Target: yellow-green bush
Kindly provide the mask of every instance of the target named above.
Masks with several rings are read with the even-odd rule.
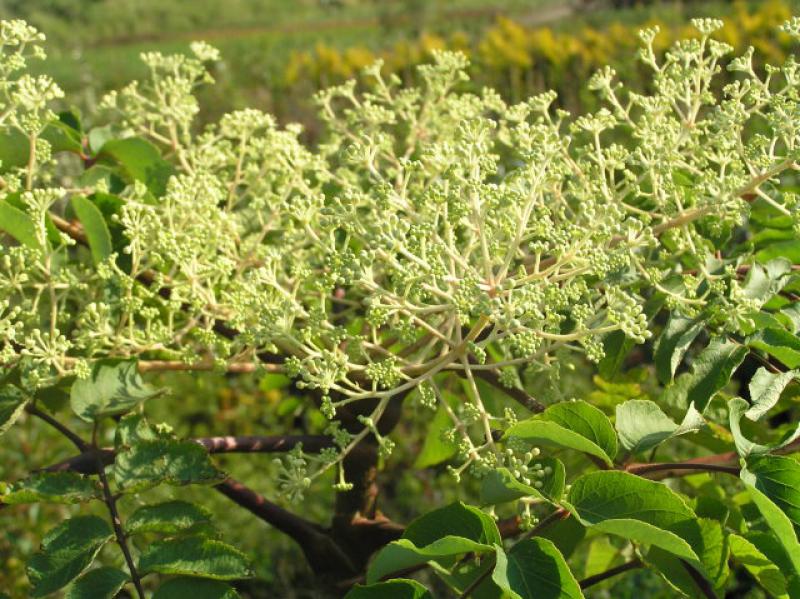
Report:
[[[626,59],[637,52],[639,28],[657,26],[662,30],[655,41],[655,49],[664,51],[674,40],[697,35],[690,27],[669,25],[656,19],[631,24],[613,23],[604,28],[584,26],[576,31],[561,31],[548,27],[527,27],[508,18],[500,17],[495,24],[475,39],[460,31],[447,36],[424,33],[414,40],[404,40],[378,52],[361,45],[341,50],[319,43],[313,50],[293,52],[283,74],[282,83],[288,92],[306,90],[309,86],[319,89],[357,75],[364,66],[379,58],[384,61],[384,73],[398,75],[406,81],[413,76],[415,66],[430,61],[432,50],[459,49],[468,55],[472,64],[471,79],[479,84],[496,87],[513,101],[545,88],[558,91],[563,104],[572,107],[582,102],[580,86],[572,84],[604,65],[609,64],[619,67],[623,74],[635,76]],[[754,9],[743,2],[735,3],[729,15],[724,18],[725,27],[716,35],[740,52],[753,45],[757,56],[766,61],[781,61],[785,56],[789,37],[775,34],[776,28],[790,16],[791,8],[785,0],[767,0]]]

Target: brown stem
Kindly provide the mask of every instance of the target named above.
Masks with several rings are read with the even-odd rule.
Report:
[[[325,531],[320,526],[297,515],[269,501],[262,496],[238,481],[230,478],[215,486],[216,490],[233,501],[291,538],[299,544],[313,570],[318,574],[341,577],[356,574],[356,569],[348,558]]]
[[[141,583],[141,579],[133,561],[122,526],[121,520],[116,505],[116,500],[111,491],[110,486],[105,471],[105,465],[102,461],[99,453],[94,451],[97,471],[103,490],[104,500],[110,515],[117,542],[124,556],[134,586],[140,599],[145,599],[145,594]],[[97,424],[95,424],[93,436],[93,449],[96,449]]]
[[[692,471],[720,472],[738,476],[740,471],[740,467],[711,463],[696,463],[688,462],[664,463],[642,464],[632,464],[626,467],[626,471],[641,476],[657,472],[668,472],[672,476],[679,476],[678,472]]]
[[[637,558],[608,570],[588,577],[580,581],[579,585],[581,589],[585,589],[625,572],[635,569],[643,567],[642,561]]]
[[[509,388],[501,383],[499,375],[495,371],[491,370],[478,369],[473,371],[474,375],[484,380],[516,401],[531,412],[538,413],[543,412],[546,408],[546,406],[531,396],[523,390],[518,388]],[[458,372],[463,374],[463,371]]]

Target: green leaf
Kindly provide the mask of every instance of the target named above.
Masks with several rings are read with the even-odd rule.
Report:
[[[582,525],[577,518],[571,517],[563,519],[554,522],[539,533],[538,538],[545,538],[551,540],[565,557],[569,558],[574,552],[580,543],[586,536],[587,528]]]
[[[732,373],[741,363],[748,352],[747,348],[740,344],[720,338],[712,339],[708,347],[703,350],[694,361],[685,389],[687,405],[692,406],[702,415],[713,396],[730,382]]]
[[[433,418],[426,430],[425,440],[423,446],[414,463],[414,469],[423,469],[443,462],[453,457],[458,449],[457,444],[443,439],[443,433],[452,429],[453,423],[444,407],[440,405]],[[452,406],[458,402],[457,398],[450,394],[443,394],[443,398]]]
[[[689,543],[698,556],[703,567],[703,572],[719,596],[724,596],[723,590],[730,573],[728,562],[730,551],[726,532],[718,521],[703,518],[696,520],[682,522],[672,527],[672,530]],[[691,597],[705,597],[702,590],[680,559],[654,546],[647,554],[647,560],[658,568],[665,579],[674,587]]]
[[[672,379],[686,351],[694,340],[703,329],[703,323],[695,320],[686,318],[677,314],[672,314],[664,330],[661,334],[655,348],[654,361],[656,365],[656,371],[659,381],[666,385]]]
[[[688,543],[671,530],[678,524],[696,519],[695,514],[678,495],[662,484],[620,471],[598,471],[581,476],[572,484],[568,497],[568,507],[581,523],[602,532],[619,536],[635,542],[653,545],[698,565],[700,560]]]
[[[345,597],[345,599],[433,599],[433,597],[427,589],[417,581],[405,579],[393,579],[389,581],[368,585],[357,585],[351,589]]]
[[[27,400],[20,390],[14,386],[10,385],[5,385],[0,388],[0,435],[6,432],[19,418],[24,410]]]
[[[756,486],[757,478],[747,468],[743,468],[740,475],[751,497],[772,533],[771,537],[777,540],[786,556],[788,570],[783,571],[787,578],[800,578],[800,544],[791,521],[787,515],[761,491]]]
[[[733,437],[736,448],[739,455],[745,457],[751,455],[765,454],[788,445],[798,438],[800,438],[800,423],[794,430],[788,433],[777,443],[769,445],[763,445],[754,443],[747,439],[742,433],[740,424],[742,416],[748,412],[750,408],[749,404],[742,398],[734,398],[729,403],[729,421],[731,433]]]
[[[27,565],[28,576],[33,586],[32,597],[43,597],[64,587],[83,572],[92,562],[102,546],[112,538],[112,531],[106,521],[96,516],[77,516],[63,522],[48,533],[43,540],[40,551],[31,557]]]
[[[41,247],[36,235],[36,227],[33,221],[27,213],[11,205],[5,200],[0,200],[0,229],[8,234],[21,244],[32,249],[40,249]]]
[[[127,520],[125,525],[126,533],[130,535],[145,533],[158,533],[172,535],[211,523],[211,513],[197,505],[183,501],[175,500],[138,508]]]
[[[65,599],[114,599],[129,579],[127,573],[112,567],[101,567],[87,572],[73,583],[66,591]]]
[[[165,193],[168,181],[173,172],[172,165],[161,157],[159,150],[147,140],[135,137],[123,139],[112,139],[105,142],[98,154],[98,163],[117,164],[121,167],[123,176],[130,182],[136,180],[144,183],[155,197],[160,197]]]
[[[800,367],[800,338],[786,330],[781,328],[769,328],[760,332],[748,339],[748,345],[753,348],[761,350],[774,357],[791,369]]]
[[[53,121],[49,123],[40,136],[51,144],[51,149],[52,153],[65,152],[70,152],[81,155],[82,149],[80,132],[76,131],[73,127],[62,121]]]
[[[491,517],[475,507],[456,502],[448,506],[431,511],[415,519],[406,528],[402,537],[410,541],[418,547],[424,547],[435,541],[448,535],[462,537],[491,547],[502,542],[496,523]]]
[[[744,282],[742,290],[744,297],[764,303],[779,292],[786,282],[787,275],[791,273],[791,262],[784,258],[777,258],[768,262],[764,265],[756,263],[752,265]]]
[[[98,154],[107,142],[113,139],[114,135],[111,125],[107,125],[105,126],[92,128],[88,133],[87,139],[89,148],[94,154]]]
[[[0,494],[0,503],[9,504],[20,504],[40,502],[63,504],[71,504],[89,501],[99,497],[101,492],[100,488],[96,481],[73,472],[41,472],[32,475],[25,479],[15,483],[8,488],[5,493]]]
[[[745,413],[746,417],[754,421],[759,419],[767,412],[776,405],[785,387],[792,381],[798,379],[798,373],[793,371],[777,373],[772,373],[762,366],[755,374],[751,380],[749,387],[752,405]]]
[[[665,414],[657,404],[649,400],[629,400],[617,406],[615,426],[621,443],[624,448],[632,453],[637,453],[649,450],[670,438],[696,429],[689,427],[681,427]]]
[[[800,331],[800,302],[795,302],[781,309],[780,313],[776,315],[790,331],[796,334]]]
[[[761,262],[768,262],[775,259],[785,259],[791,263],[796,263],[800,262],[800,242],[795,239],[791,240],[774,243],[763,249],[756,254],[756,258]]]
[[[452,558],[469,553],[480,554],[494,552],[493,546],[458,536],[447,535],[424,546],[418,546],[408,539],[404,538],[391,542],[379,551],[370,564],[367,573],[366,581],[371,584],[390,574],[432,561],[437,561],[447,558]]]
[[[144,383],[138,372],[136,360],[102,360],[94,363],[91,375],[88,379],[79,379],[72,385],[70,400],[72,410],[82,419],[89,422],[105,417],[123,414],[129,411],[144,401],[160,394],[160,391]]]
[[[620,370],[626,357],[635,344],[635,342],[627,337],[624,332],[620,330],[616,330],[605,336],[603,340],[604,358],[598,363],[598,370],[603,378],[610,378]]]
[[[754,545],[745,538],[735,534],[729,534],[730,550],[734,561],[742,565],[769,594],[779,599],[789,599],[787,592],[787,581],[783,574],[773,561],[768,558]]]
[[[559,460],[554,458],[545,458],[539,461],[540,469],[535,470],[531,469],[524,475],[528,482],[522,482],[517,478],[506,468],[497,468],[491,471],[483,478],[481,484],[480,497],[482,505],[488,505],[508,502],[524,497],[536,497],[556,502],[560,500],[564,490],[565,482],[565,471],[563,463]]]
[[[219,483],[225,476],[215,468],[203,446],[190,441],[178,441],[171,439],[159,439],[151,441],[142,441],[138,442],[125,451],[118,453],[114,465],[114,476],[117,484],[123,492],[136,492],[161,483],[175,485]]]
[[[506,431],[504,438],[515,437],[533,445],[552,445],[572,449],[598,457],[611,467],[617,451],[616,433],[607,417],[598,409],[583,401],[571,401],[553,405],[539,415],[515,424]]]
[[[513,599],[578,599],[584,597],[563,556],[551,541],[539,537],[518,542],[507,554],[497,545],[497,558],[492,577],[495,583]]]
[[[240,595],[231,587],[226,583],[215,580],[182,577],[169,580],[162,584],[154,594],[152,599],[177,599],[181,598],[202,599],[239,599]]]
[[[752,456],[747,459],[748,482],[764,494],[787,515],[796,526],[800,527],[800,463],[790,457],[770,456]]]
[[[0,134],[0,173],[5,173],[10,171],[15,168],[20,168],[25,167],[28,163],[30,155],[30,138],[20,130],[16,128],[5,128]]]
[[[111,254],[113,250],[111,235],[102,213],[92,201],[82,196],[73,196],[70,203],[83,226],[91,252],[94,263],[99,264],[106,260]]]
[[[218,580],[230,580],[252,577],[252,571],[248,558],[238,550],[220,541],[197,537],[186,537],[156,542],[148,546],[140,557],[138,567],[141,573],[155,573],[194,576]]]

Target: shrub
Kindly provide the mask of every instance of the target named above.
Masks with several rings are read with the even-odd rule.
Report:
[[[32,475],[3,486],[2,504],[88,504],[48,532],[27,567],[33,596],[112,597],[125,587],[137,597],[234,596],[252,570],[247,556],[220,538],[236,536],[198,504],[175,498],[152,503],[153,489],[205,484],[298,542],[323,590],[352,597],[431,596],[423,584],[406,577],[426,567],[459,596],[572,597],[616,574],[644,567],[659,573],[675,593],[713,598],[733,582],[730,561],[775,596],[796,596],[800,583],[798,490],[796,381],[800,358],[797,268],[800,220],[794,188],[797,165],[798,66],[794,59],[757,73],[750,52],[728,62],[735,79],[720,90],[715,83],[730,47],[712,38],[720,21],[699,18],[696,38],[676,42],[661,61],[652,49],[656,30],[644,30],[640,58],[652,74],[652,93],[628,92],[607,67],[588,81],[605,107],[578,117],[553,107],[554,92],[509,106],[490,88],[478,95],[463,91],[467,59],[444,51],[419,69],[420,86],[406,88],[375,65],[367,69],[365,90],[350,81],[316,97],[328,134],[316,150],[301,145],[299,127],[279,128],[268,114],[242,109],[199,131],[194,88],[211,80],[205,65],[219,57],[213,47],[194,43],[191,56],[142,55],[151,76],[105,98],[110,124],[84,131],[79,115],[48,108],[62,93],[52,80],[24,73],[27,60],[42,57],[39,33],[19,20],[2,23],[2,229],[8,234],[0,266],[1,431],[30,416],[61,433],[79,452],[53,465],[31,464]],[[148,422],[149,404],[180,401],[150,379],[153,371],[196,371],[264,377],[318,407],[327,420],[323,431],[180,439],[169,424]],[[379,511],[379,467],[393,461],[401,425],[414,413],[427,413],[429,442],[418,468],[445,462],[470,502],[439,507],[403,527]],[[296,507],[310,491],[337,493],[330,526],[319,525],[220,472],[212,453],[279,453],[275,486]],[[575,547],[599,539],[616,550],[606,569],[576,580]],[[582,372],[599,373],[594,393],[579,386]],[[102,552],[102,566],[90,567],[111,539],[120,553]],[[783,29],[800,38],[800,21],[792,20]]]

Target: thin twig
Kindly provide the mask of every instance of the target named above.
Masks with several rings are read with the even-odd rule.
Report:
[[[110,515],[117,542],[124,556],[134,586],[140,599],[145,599],[145,594],[141,583],[141,579],[135,566],[122,526],[121,520],[116,505],[116,500],[111,491],[110,486],[105,471],[105,465],[100,458],[100,454],[95,451],[97,472],[103,488],[104,500]],[[96,451],[97,424],[95,424],[93,435],[93,447]]]
[[[579,585],[581,589],[585,589],[625,572],[635,569],[643,567],[643,562],[637,558],[608,570],[588,577],[580,581]]]

